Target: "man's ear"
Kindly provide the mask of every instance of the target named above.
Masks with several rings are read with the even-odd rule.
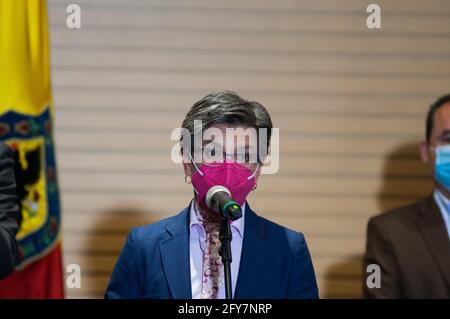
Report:
[[[420,152],[421,158],[424,163],[429,163],[430,158],[429,153],[429,148],[430,146],[428,142],[426,141],[422,141],[420,144]]]

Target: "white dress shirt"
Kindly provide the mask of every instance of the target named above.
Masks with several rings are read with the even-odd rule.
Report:
[[[450,240],[450,200],[445,196],[438,190],[436,189],[434,192],[434,198],[439,208],[444,221],[445,227],[446,227],[449,238]]]
[[[195,210],[198,209],[198,205],[195,199],[191,202],[190,209],[190,263],[191,283],[192,299],[201,299],[203,272],[203,257],[206,245],[206,236],[204,228],[199,221]],[[232,255],[231,272],[231,276],[233,295],[234,296],[240,263],[243,240],[244,231],[245,203],[242,207],[243,214],[241,218],[231,223],[232,238],[231,245]],[[218,299],[225,299],[225,286],[223,280],[218,293]]]

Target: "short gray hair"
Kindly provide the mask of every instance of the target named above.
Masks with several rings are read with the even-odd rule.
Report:
[[[261,127],[267,129],[267,149],[269,148],[272,129],[272,120],[266,108],[256,101],[251,101],[241,98],[237,93],[230,91],[221,91],[223,92],[212,93],[207,95],[193,105],[182,122],[182,128],[187,129],[190,133],[192,139],[194,132],[194,120],[198,120],[202,122],[202,132],[215,124],[226,124],[232,126],[244,126],[250,128],[254,128],[258,132]]]

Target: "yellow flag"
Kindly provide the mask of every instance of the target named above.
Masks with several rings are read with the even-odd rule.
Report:
[[[0,0],[0,113],[10,110],[29,115],[38,115],[51,104],[51,91],[48,35],[46,2],[42,0]]]
[[[49,54],[48,25],[45,0],[0,0],[0,140],[4,141],[13,148],[16,158],[16,180],[22,215],[21,227],[18,234],[19,244],[19,268],[45,255],[57,244],[60,224],[59,203],[52,131],[52,106]]]

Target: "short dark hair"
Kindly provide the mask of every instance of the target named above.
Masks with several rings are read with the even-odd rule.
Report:
[[[182,128],[188,129],[192,137],[194,133],[194,120],[201,120],[203,124],[202,131],[203,131],[216,124],[227,124],[232,126],[241,125],[258,130],[261,128],[267,129],[267,148],[269,147],[272,130],[272,120],[266,108],[258,102],[244,99],[234,92],[230,91],[224,91],[207,95],[193,105],[187,114],[182,124]]]
[[[426,138],[427,142],[430,142],[432,132],[434,124],[434,115],[436,111],[444,105],[448,103],[450,103],[450,94],[449,94],[442,96],[431,105],[428,112],[426,122]]]

